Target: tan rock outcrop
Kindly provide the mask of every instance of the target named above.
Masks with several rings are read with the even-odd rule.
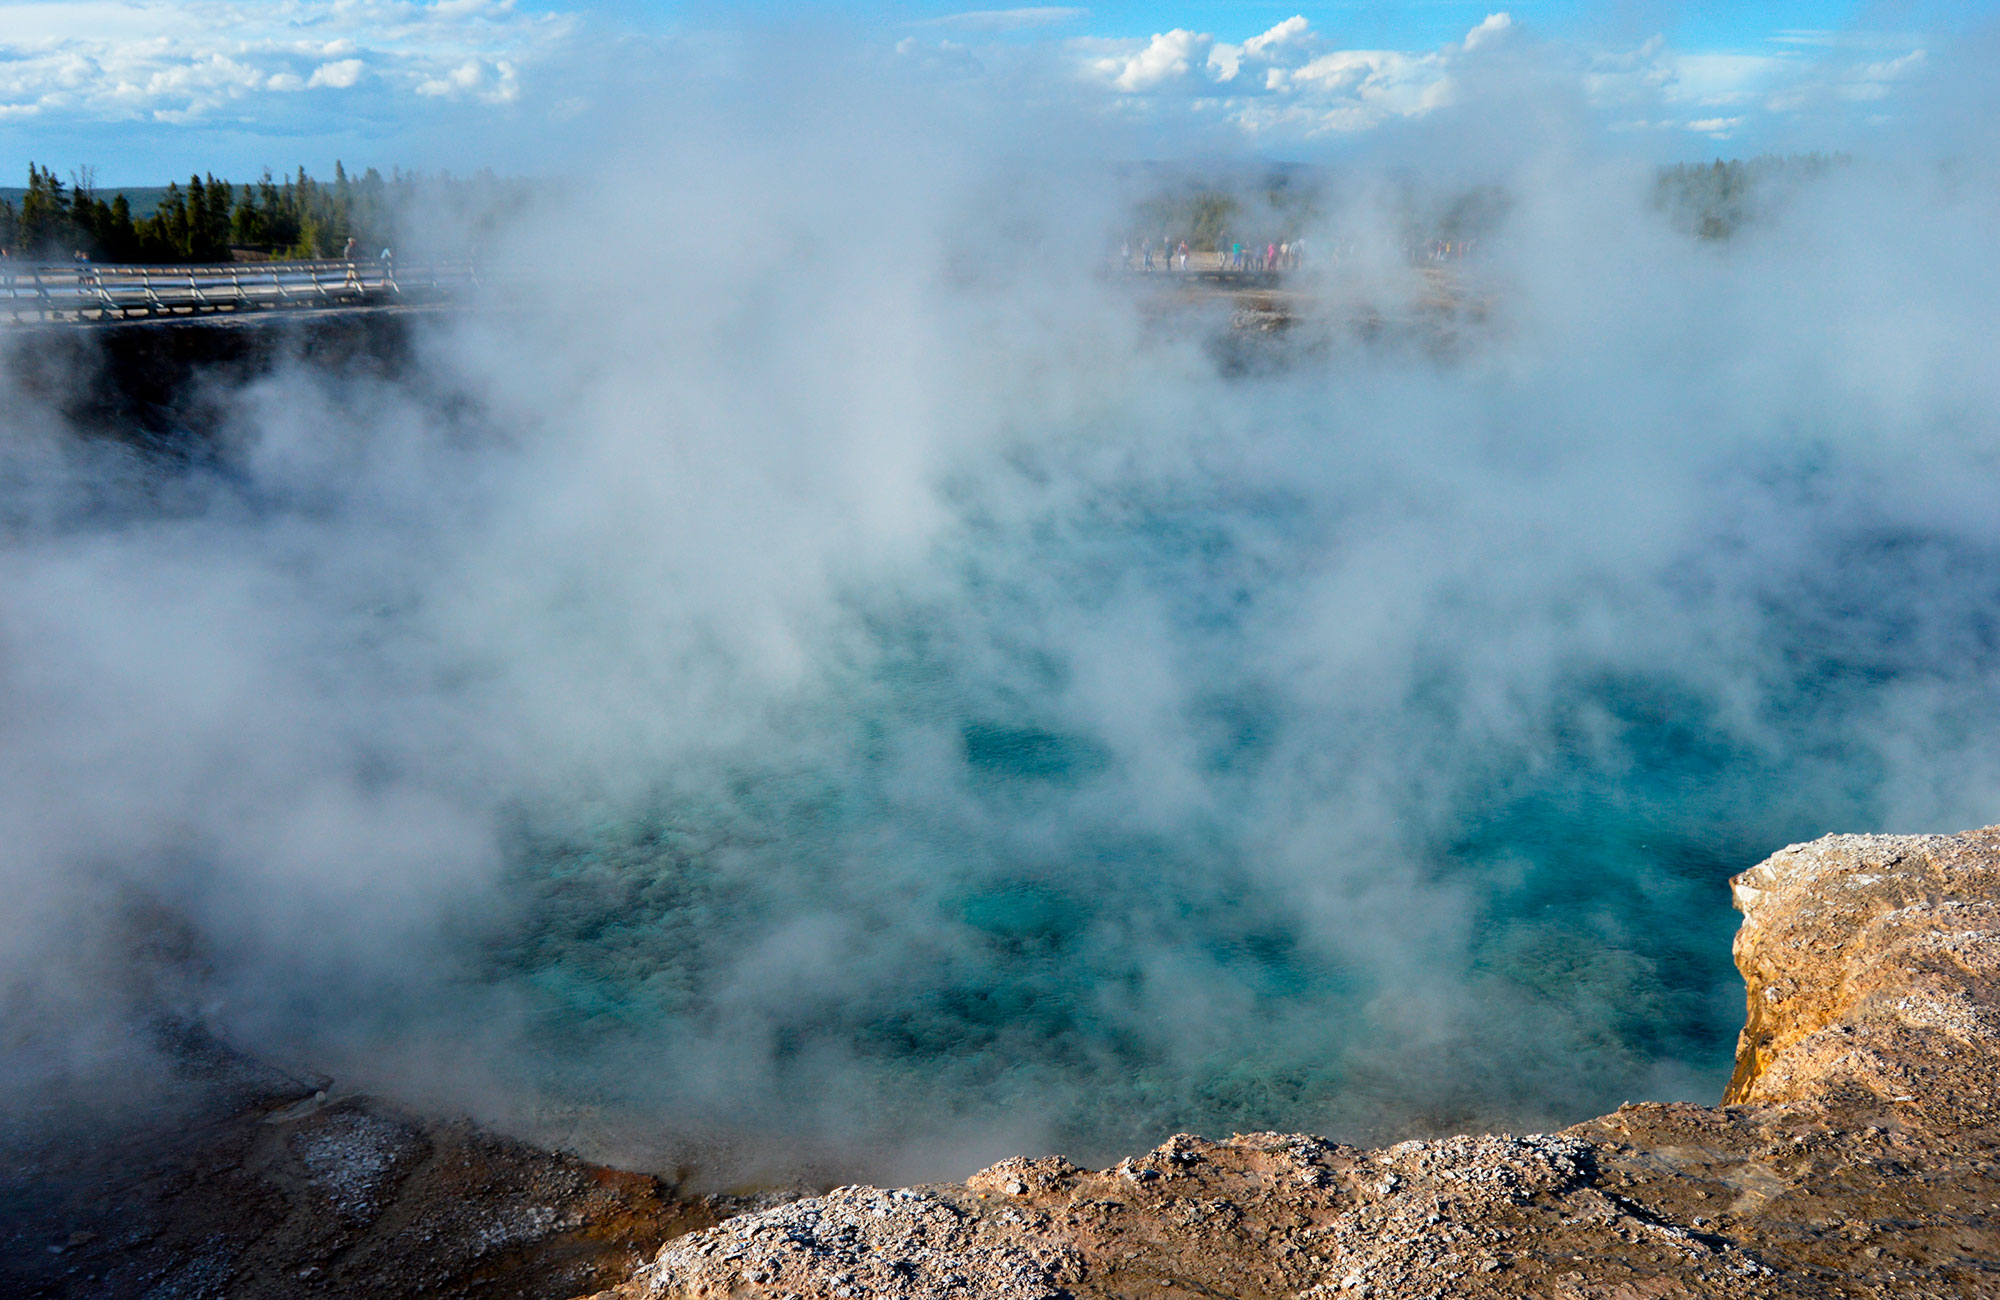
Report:
[[[1363,1151],[1303,1135],[1249,1134],[1214,1143],[1185,1135],[1106,1171],[1083,1171],[1058,1158],[1004,1161],[962,1183],[891,1191],[855,1187],[738,1218],[670,1242],[616,1294],[629,1300],[748,1300],[753,1297],[974,1296],[1013,1300],[1171,1296],[1392,1298],[1518,1296],[1635,1300],[1696,1296],[2000,1297],[2000,1136],[1992,1093],[2000,1061],[2000,827],[1956,836],[1839,836],[1785,849],[1734,882],[1745,920],[1735,946],[1751,1006],[1724,1106],[1640,1104],[1551,1135],[1458,1137]]]
[[[1906,1097],[1942,1122],[1951,1115],[1989,1118],[2000,991],[2000,826],[1953,836],[1841,836],[1784,849],[1732,881],[1737,906],[1745,915],[1733,948],[1748,989],[1748,1013],[1725,1103],[1809,1100],[1850,1081],[1884,1097]]]

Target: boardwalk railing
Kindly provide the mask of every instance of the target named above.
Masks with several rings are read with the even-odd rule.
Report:
[[[285,261],[188,266],[101,264],[83,262],[39,264],[0,260],[0,319],[15,321],[99,321],[312,307],[364,306],[442,300],[479,282],[471,262]]]

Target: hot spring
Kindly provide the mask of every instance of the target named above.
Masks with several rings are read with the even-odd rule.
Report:
[[[1511,178],[1520,199],[1468,278],[1450,349],[1342,325],[1355,302],[1407,314],[1434,284],[1369,241],[1367,204],[1334,213],[1362,252],[1322,267],[1298,333],[1252,366],[1217,361],[1228,312],[1150,309],[1083,256],[966,257],[1031,237],[1052,199],[899,158],[837,169],[805,141],[787,198],[761,195],[769,158],[647,199],[727,257],[643,256],[578,285],[531,259],[488,305],[415,325],[400,358],[294,350],[264,370],[206,381],[148,443],[78,436],[11,352],[0,709],[10,1093],[85,1095],[134,1069],[134,1015],[194,1019],[241,1046],[614,1155],[619,1142],[767,1152],[904,1177],[949,1175],[1019,1150],[1103,1161],[1177,1131],[1309,1130],[1355,1139],[1573,1121],[1631,1099],[1716,1098],[1743,1018],[1726,879],[1784,844],[1835,830],[1934,830],[1993,821],[2000,634],[1992,267],[1954,257],[1991,205],[1959,176],[1948,196],[1852,168],[1768,226],[1713,247],[1670,228],[1625,169]],[[128,914],[141,905],[181,918],[183,957],[134,979]]]

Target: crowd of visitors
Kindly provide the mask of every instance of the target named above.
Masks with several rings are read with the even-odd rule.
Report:
[[[1122,268],[1144,272],[1231,271],[1271,272],[1297,270],[1305,265],[1305,243],[1304,239],[1270,240],[1260,246],[1240,240],[1219,240],[1215,249],[1201,250],[1191,249],[1187,240],[1163,236],[1157,239],[1141,239],[1136,246],[1129,239],[1121,245],[1119,257]]]

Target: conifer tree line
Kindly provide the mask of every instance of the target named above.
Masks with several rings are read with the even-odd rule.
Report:
[[[387,179],[373,166],[355,178],[337,161],[332,182],[318,181],[303,168],[279,181],[268,170],[254,183],[237,186],[212,174],[190,176],[185,186],[170,183],[152,214],[135,219],[129,198],[121,192],[107,200],[97,191],[90,168],[75,173],[67,186],[51,169],[31,162],[27,191],[18,204],[0,199],[0,246],[17,258],[64,260],[81,253],[95,261],[187,264],[248,260],[338,257],[353,237],[356,257],[372,258],[395,242],[400,216],[423,205],[479,210],[486,219],[473,224],[490,228],[504,207],[516,207],[527,198],[523,187],[484,173],[466,180],[396,171]]]
[[[1848,155],[1815,153],[1786,155],[1761,155],[1747,160],[1718,158],[1709,164],[1683,164],[1661,169],[1656,178],[1655,205],[1667,213],[1679,228],[1706,241],[1722,240],[1780,207],[1800,186],[1852,161]]]
[[[1220,249],[1233,235],[1248,230],[1253,243],[1292,237],[1320,220],[1339,179],[1336,172],[1293,167],[1229,187],[1162,171],[1152,194],[1134,205],[1132,226],[1141,240],[1186,242],[1193,251]],[[1663,166],[1654,173],[1653,205],[1684,232],[1705,241],[1721,241],[1778,213],[1807,185],[1852,162],[1850,155],[1814,152]],[[1476,186],[1455,194],[1426,194],[1407,177],[1394,178],[1381,199],[1409,247],[1430,240],[1460,241],[1478,238],[1496,227],[1513,203],[1506,190],[1494,185]]]

